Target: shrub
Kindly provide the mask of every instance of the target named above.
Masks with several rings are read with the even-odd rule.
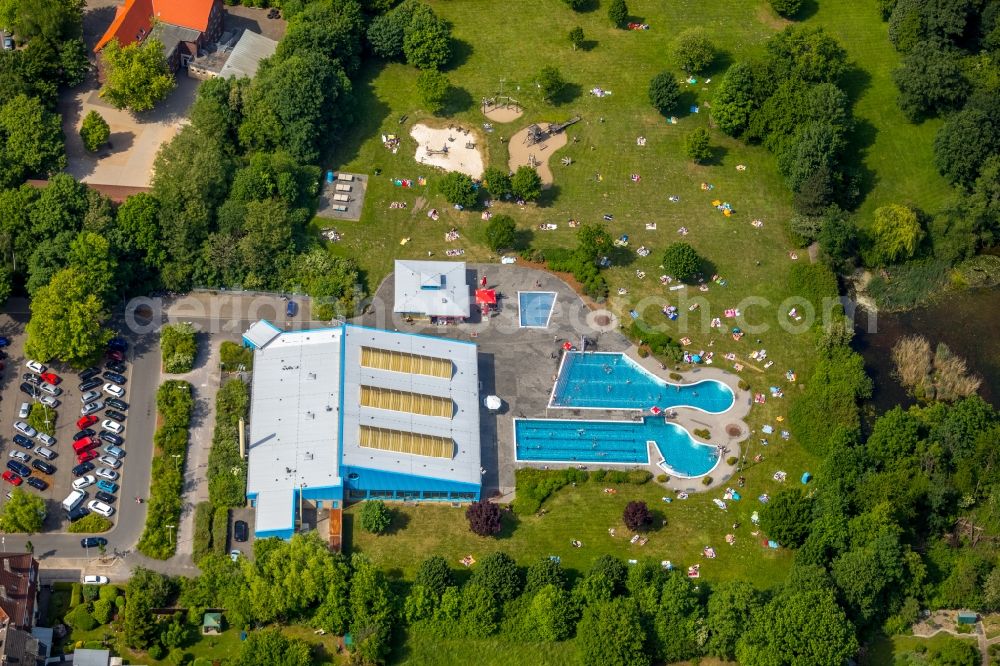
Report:
[[[534,201],[540,196],[542,188],[542,183],[540,177],[534,168],[526,165],[521,165],[517,170],[511,180],[511,189],[512,193],[516,198],[528,201]]]
[[[385,532],[391,523],[392,515],[390,510],[382,500],[366,500],[363,505],[360,512],[360,521],[362,528],[371,533],[376,534],[381,534]]]
[[[661,262],[666,273],[679,280],[688,280],[700,272],[702,268],[702,260],[692,246],[683,242],[674,242],[668,246],[664,252]]]
[[[676,39],[673,52],[675,61],[685,71],[689,73],[695,73],[703,71],[710,66],[715,58],[715,48],[707,32],[703,28],[695,27],[683,31]]]
[[[582,27],[576,25],[568,34],[568,38],[574,50],[581,48],[585,40],[585,35]]]
[[[89,603],[98,599],[100,586],[96,585],[84,585],[82,591],[84,603]]]
[[[710,145],[710,137],[707,129],[703,128],[696,128],[685,137],[684,148],[686,156],[694,162],[699,164],[704,162],[711,158],[712,153]]]
[[[213,508],[210,502],[205,501],[197,504],[195,508],[194,525],[193,550],[192,555],[194,562],[197,563],[206,555],[212,551],[212,526]]]
[[[164,326],[161,332],[161,355],[164,372],[172,374],[180,374],[188,372],[192,369],[197,351],[197,346],[195,338],[195,330],[191,324],[186,322],[173,325]]]
[[[651,105],[664,115],[669,115],[676,107],[681,94],[680,88],[675,76],[670,71],[662,71],[654,76],[649,82],[648,95]]]
[[[107,624],[112,618],[116,608],[113,600],[106,599],[102,599],[94,603],[92,615],[96,622],[101,625]]]
[[[711,484],[713,480],[711,476],[704,476],[701,481],[703,485],[707,486]]]
[[[666,474],[661,474],[657,475],[656,480],[661,483],[665,483],[669,481],[669,476]]]
[[[647,470],[639,469],[632,470],[627,473],[627,482],[633,485],[642,485],[649,482],[653,478],[653,474]]]
[[[652,515],[646,503],[642,501],[630,501],[626,506],[623,513],[623,522],[631,531],[641,531],[646,529],[653,521]]]
[[[637,355],[641,358],[647,358],[650,354],[649,350],[645,346],[637,348]]]
[[[574,468],[559,470],[541,470],[530,468],[523,468],[515,471],[515,499],[513,503],[513,508],[518,514],[525,515],[536,513],[544,502],[552,493],[573,482],[580,483],[585,482],[588,478],[588,473]],[[590,478],[599,481],[603,479],[603,469],[590,474]]]
[[[109,140],[110,134],[110,127],[103,117],[95,110],[91,110],[84,119],[79,132],[85,149],[91,152],[95,152]]]
[[[732,466],[736,465],[738,461],[738,457],[734,456],[729,456],[726,460],[726,464],[730,466]]]
[[[162,645],[158,643],[153,643],[147,650],[149,657],[155,660],[162,660],[166,653],[166,649]]]
[[[468,175],[455,171],[445,175],[439,183],[439,189],[441,193],[449,203],[459,205],[464,208],[468,208],[474,206],[477,200],[477,194],[476,189],[472,180]]]
[[[514,221],[509,215],[494,215],[487,224],[485,232],[487,245],[492,251],[497,252],[503,249],[509,249],[513,247],[516,239],[516,225]]]
[[[750,386],[749,382],[746,381],[741,379],[738,383],[738,388],[744,391],[746,391],[750,390]]]
[[[416,78],[416,87],[422,101],[430,113],[437,114],[443,110],[451,90],[451,83],[446,75],[434,69],[429,69],[421,72]]]
[[[97,627],[98,623],[89,611],[88,604],[80,604],[67,613],[64,619],[65,623],[77,630],[82,631],[89,631]]]
[[[489,166],[484,170],[482,178],[483,184],[492,196],[496,198],[504,198],[511,193],[511,179],[508,170],[493,166]]]
[[[230,379],[220,389],[216,398],[216,420],[212,446],[209,455],[207,476],[209,480],[209,498],[215,507],[231,507],[242,506],[245,502],[246,461],[239,455],[238,422],[241,417],[245,417],[249,402],[249,389],[240,379]]]
[[[224,341],[220,346],[221,367],[225,371],[234,372],[242,369],[247,371],[252,369],[253,363],[253,353],[250,349],[232,341]]]
[[[470,530],[474,533],[480,536],[492,536],[498,534],[501,529],[501,512],[499,506],[493,503],[486,501],[479,501],[471,503],[466,512],[466,518],[468,519]]]
[[[702,439],[709,440],[711,439],[711,432],[707,429],[702,428],[700,429],[694,429],[693,432],[694,435]]]
[[[28,424],[40,432],[50,435],[54,435],[56,426],[57,416],[56,410],[36,402],[32,407],[27,420]]]
[[[800,11],[802,4],[802,0],[770,0],[770,3],[773,9],[780,15],[787,18],[793,17]]]
[[[108,519],[95,513],[90,514],[79,520],[71,524],[68,529],[68,532],[73,533],[87,534],[92,533],[100,533],[108,531],[114,524]]]
[[[101,600],[105,600],[113,602],[117,599],[121,591],[118,586],[112,585],[104,585],[99,587],[99,597]]]
[[[212,520],[212,533],[211,542],[212,552],[219,555],[226,555],[228,551],[227,549],[229,518],[229,509],[225,507],[218,507],[215,510]]]
[[[71,608],[78,606],[82,601],[82,584],[78,583],[73,583],[71,588],[70,599],[69,604]]]
[[[542,68],[537,76],[537,83],[544,100],[551,103],[557,101],[560,94],[566,87],[567,83],[557,68],[550,66],[546,66]]]
[[[629,11],[624,0],[611,0],[608,10],[608,17],[613,26],[620,28],[625,27],[629,16]]]
[[[649,328],[642,320],[636,319],[623,331],[632,340],[638,343],[640,341],[650,349],[654,355],[662,360],[679,361],[683,356],[683,349],[668,334],[656,332]]]
[[[683,381],[683,377],[680,373],[674,372],[670,372],[668,376],[670,379],[674,381],[679,382]]]

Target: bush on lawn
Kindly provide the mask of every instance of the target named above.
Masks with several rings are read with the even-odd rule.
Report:
[[[194,524],[193,550],[192,555],[194,562],[197,563],[206,555],[212,551],[212,526],[213,508],[210,502],[205,501],[197,504],[195,509]]]
[[[194,327],[190,324],[185,322],[172,325],[164,326],[161,332],[161,355],[164,371],[173,374],[190,372],[193,367],[197,351]]]
[[[239,371],[242,369],[247,371],[252,370],[253,362],[253,353],[250,349],[232,341],[224,341],[220,346],[221,367],[224,371],[233,372]]]
[[[167,559],[174,554],[176,547],[176,533],[182,508],[183,472],[186,455],[193,398],[191,384],[182,380],[169,380],[161,385],[157,393],[157,406],[162,422],[154,436],[156,451],[151,468],[152,483],[149,497],[146,525],[137,547],[144,555],[158,559]]]
[[[493,503],[486,501],[478,501],[473,503],[467,508],[466,517],[468,519],[470,530],[474,533],[480,536],[493,536],[499,533],[501,529],[501,514],[500,507]]]
[[[107,532],[113,525],[112,521],[95,513],[90,514],[70,525],[67,531],[71,533],[88,534]]]
[[[121,591],[119,587],[114,585],[103,585],[99,587],[99,599],[115,602],[119,596]]]
[[[515,471],[515,498],[513,505],[515,512],[521,515],[528,515],[537,512],[543,503],[552,493],[573,482],[581,483],[586,481],[589,473],[573,468],[558,470],[541,470],[530,468],[522,468]]]
[[[732,466],[736,465],[739,459],[735,456],[729,456],[726,460],[726,464]]]
[[[368,500],[364,502],[360,512],[360,522],[363,529],[372,534],[381,534],[385,532],[391,523],[392,517],[392,513],[383,501],[379,500]]]
[[[114,601],[109,599],[100,599],[93,604],[93,610],[92,614],[95,621],[101,625],[107,624],[113,618],[116,608]]]
[[[694,429],[693,432],[694,435],[702,439],[709,440],[711,439],[711,434],[709,430],[704,428]]]
[[[53,409],[39,403],[35,403],[32,407],[26,422],[39,432],[54,436],[56,426],[57,412]]]
[[[623,512],[623,521],[627,528],[633,531],[643,531],[649,527],[653,521],[653,517],[647,505],[644,501],[630,501],[626,506]]]
[[[636,343],[640,341],[649,348],[654,355],[662,361],[680,361],[683,357],[683,348],[669,335],[652,330],[642,319],[634,319],[624,330],[625,334]]]
[[[89,631],[97,627],[98,623],[89,611],[89,604],[80,604],[68,612],[64,618],[64,622],[79,631]]]
[[[99,598],[100,590],[100,585],[84,585],[83,590],[83,601],[86,603],[91,603]]]
[[[217,507],[212,520],[212,552],[221,555],[225,555],[228,551],[229,512],[229,508],[225,507]]]
[[[656,480],[661,483],[665,483],[669,481],[669,476],[666,474],[661,474],[657,475]]]
[[[212,446],[209,455],[207,475],[209,480],[209,499],[215,507],[222,508],[242,506],[245,502],[246,463],[239,455],[238,422],[241,417],[245,417],[249,403],[249,389],[240,379],[231,379],[221,386],[216,398],[216,420]]]

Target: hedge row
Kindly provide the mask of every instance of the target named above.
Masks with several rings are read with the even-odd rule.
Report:
[[[209,497],[213,505],[218,508],[226,508],[242,506],[245,502],[246,474],[246,463],[239,454],[238,427],[239,418],[246,416],[250,398],[248,386],[241,379],[229,379],[219,390],[216,400],[216,419],[212,446],[209,456],[207,475],[209,480]]]
[[[250,349],[232,341],[223,341],[220,347],[221,366],[224,371],[233,372],[242,370],[247,371],[252,370],[253,360],[253,354]]]
[[[212,518],[213,510],[210,502],[200,502],[195,506],[193,547],[193,560],[197,564],[201,559],[212,551]]]
[[[525,515],[537,512],[545,500],[555,492],[571,483],[582,483],[589,481],[602,483],[643,485],[654,477],[649,471],[640,469],[628,470],[608,470],[600,469],[589,472],[573,468],[557,470],[541,470],[533,468],[522,468],[515,471],[515,483],[516,491],[513,506],[516,513]]]
[[[227,552],[227,546],[229,519],[229,509],[225,507],[220,507],[215,510],[212,522],[212,552],[219,555],[225,555]]]
[[[180,323],[173,325],[163,326],[161,333],[161,355],[164,372],[175,374],[189,372],[193,367],[197,351],[197,346],[195,336],[195,331],[192,325],[188,323]]]
[[[146,525],[137,547],[144,555],[157,559],[169,559],[176,551],[176,531],[179,525],[182,506],[183,474],[187,451],[191,413],[193,406],[193,390],[191,384],[182,380],[170,380],[162,384],[157,393],[157,406],[161,422],[154,436],[155,451],[151,471],[152,483],[148,505]]]

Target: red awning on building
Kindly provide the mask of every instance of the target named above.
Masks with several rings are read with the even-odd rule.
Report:
[[[495,289],[477,289],[475,293],[476,303],[480,305],[496,305],[497,301]]]

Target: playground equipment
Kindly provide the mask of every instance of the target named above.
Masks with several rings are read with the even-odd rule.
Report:
[[[529,155],[529,164],[532,168],[536,168],[541,164],[535,157],[533,153]]]
[[[568,157],[563,157],[562,159],[561,157],[561,162],[564,166],[568,166],[572,164],[573,162],[572,158]]]
[[[538,124],[532,124],[528,129],[524,141],[525,145],[531,146],[541,142],[547,138],[548,134],[542,130]]]
[[[482,110],[484,114],[490,111],[498,109],[512,109],[519,112],[523,109],[518,100],[508,95],[502,95],[498,94],[490,98],[482,98],[481,102]]]
[[[582,117],[578,116],[574,116],[568,120],[558,124],[550,124],[548,128],[548,134],[552,135],[560,133],[568,127],[580,121]]]
[[[425,152],[426,150],[427,155],[443,155],[447,156],[449,152],[448,146],[444,145],[441,149],[437,150],[430,148],[429,146],[425,147]]]

